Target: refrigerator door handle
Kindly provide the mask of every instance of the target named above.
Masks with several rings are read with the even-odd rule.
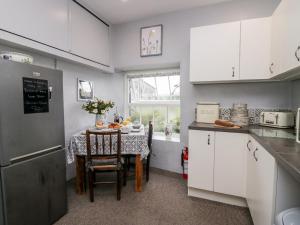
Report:
[[[20,157],[11,158],[10,161],[11,165],[12,164],[22,161],[27,160],[32,158],[37,157],[41,155],[47,154],[53,152],[57,150],[62,149],[62,145],[57,145],[59,146],[56,146],[39,151],[32,153],[20,156]]]

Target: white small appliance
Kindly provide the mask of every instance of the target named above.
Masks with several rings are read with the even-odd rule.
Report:
[[[297,112],[296,127],[296,140],[299,144],[300,142],[300,109],[299,107]]]
[[[215,121],[215,120],[219,119],[219,103],[211,102],[199,102],[198,104],[197,102],[196,117],[196,121],[200,123],[214,123]]]
[[[289,128],[294,127],[294,113],[292,112],[261,112],[260,115],[260,125],[265,126],[275,127],[280,128]]]
[[[29,55],[24,54],[16,52],[3,52],[0,54],[0,58],[7,60],[9,60],[17,62],[32,64],[33,62],[33,57]]]

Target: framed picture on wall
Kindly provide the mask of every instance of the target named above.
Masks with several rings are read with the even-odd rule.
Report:
[[[82,80],[78,78],[78,101],[86,101],[93,100],[94,98],[94,86],[93,82],[84,80]]]
[[[161,25],[153,25],[155,26],[142,27],[140,31],[140,56],[143,57],[154,56],[158,56],[162,55],[162,42],[163,26]]]

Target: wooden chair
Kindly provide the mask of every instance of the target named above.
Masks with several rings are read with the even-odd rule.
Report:
[[[90,201],[93,202],[94,200],[94,188],[97,184],[101,184],[116,183],[117,185],[117,200],[121,200],[121,174],[123,171],[123,184],[126,185],[126,178],[127,174],[126,164],[124,171],[123,168],[121,153],[121,130],[116,131],[104,132],[98,131],[100,132],[91,131],[87,130],[86,133],[87,155],[88,178],[89,182],[89,191]],[[96,182],[96,174],[99,172],[116,172],[117,176],[116,181],[108,182]],[[92,154],[91,141],[92,134],[95,141],[96,150],[96,154]],[[113,152],[112,139],[114,136],[117,138],[116,145],[116,152]],[[102,142],[102,154],[101,152],[101,148],[99,152],[99,137]],[[109,146],[106,146],[105,140],[109,136]],[[105,147],[109,147],[108,149]]]

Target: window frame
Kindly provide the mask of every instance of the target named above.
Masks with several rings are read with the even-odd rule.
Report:
[[[165,70],[145,71],[139,71],[131,73],[132,72],[125,73],[124,80],[125,78],[124,86],[125,94],[125,98],[124,111],[126,116],[130,116],[130,109],[131,107],[140,106],[149,106],[154,105],[158,107],[166,107],[166,122],[170,121],[169,120],[169,108],[171,107],[178,106],[180,111],[180,121],[181,121],[181,117],[180,100],[148,100],[136,102],[128,102],[130,101],[129,96],[130,89],[129,84],[129,79],[132,78],[150,77],[157,76],[166,76],[179,75],[180,77],[180,70],[181,69],[178,68],[170,70]],[[161,136],[163,134],[159,132],[154,132],[154,136],[155,135]],[[179,135],[178,139],[180,136],[180,132],[178,133],[173,133],[173,135]],[[142,115],[140,112],[140,123],[141,121]],[[180,124],[180,130],[181,128],[181,123]],[[147,75],[142,75],[145,74]],[[181,83],[181,78],[180,81]]]

